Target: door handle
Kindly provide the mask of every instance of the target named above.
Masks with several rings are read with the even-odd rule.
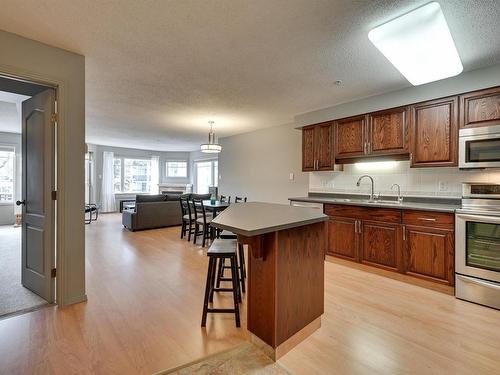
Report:
[[[16,203],[17,206],[24,205],[26,204],[26,201],[24,200],[21,201],[17,200]]]

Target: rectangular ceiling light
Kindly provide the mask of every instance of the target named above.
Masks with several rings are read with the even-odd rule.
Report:
[[[436,2],[432,2],[370,30],[368,36],[370,40],[383,54],[403,75],[412,85],[419,85],[458,75],[462,72],[463,68],[462,64],[440,5]]]

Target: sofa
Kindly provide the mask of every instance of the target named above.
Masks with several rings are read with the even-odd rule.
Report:
[[[137,195],[136,200],[135,211],[131,210],[126,210],[122,212],[122,223],[124,227],[132,231],[182,225],[182,214],[179,199],[181,194],[159,194],[157,195]]]

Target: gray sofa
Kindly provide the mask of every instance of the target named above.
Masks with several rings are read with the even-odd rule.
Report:
[[[127,210],[122,212],[122,223],[124,227],[132,231],[146,229],[150,229],[171,226],[182,225],[182,214],[179,200],[180,194],[160,194],[158,195],[137,195],[135,211],[131,211]]]

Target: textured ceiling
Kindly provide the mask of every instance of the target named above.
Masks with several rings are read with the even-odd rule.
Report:
[[[87,142],[162,150],[192,150],[206,138],[208,120],[215,119],[217,135],[225,136],[291,122],[294,115],[359,98],[405,87],[410,85],[368,41],[367,34],[370,29],[429,1],[361,0],[170,0],[110,0],[106,1],[80,0],[1,0],[0,27],[4,30],[85,55],[86,59],[86,86]],[[441,4],[466,71],[500,62],[500,0],[442,0]],[[336,79],[344,80],[342,88],[332,84]]]

